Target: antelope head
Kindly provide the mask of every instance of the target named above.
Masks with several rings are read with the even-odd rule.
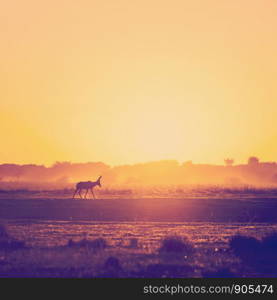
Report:
[[[102,177],[103,176],[99,176],[99,177],[96,182],[99,187],[101,187],[101,182],[100,181]]]

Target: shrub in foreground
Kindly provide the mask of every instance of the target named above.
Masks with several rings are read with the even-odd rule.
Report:
[[[187,256],[192,254],[194,250],[193,244],[186,238],[184,237],[174,236],[171,236],[167,237],[162,241],[161,246],[159,249],[159,253],[162,254],[171,255],[180,255]]]
[[[0,250],[16,250],[20,249],[25,248],[25,243],[22,241],[20,241],[10,236],[7,231],[5,226],[4,225],[0,225]]]
[[[0,239],[6,239],[11,238],[8,233],[5,226],[2,224],[0,224]]]
[[[272,252],[277,254],[277,232],[272,232],[274,233],[269,234],[262,239],[262,244],[264,248],[265,249],[269,252]]]
[[[230,248],[234,253],[236,255],[241,258],[245,259],[252,258],[252,257],[257,255],[261,251],[262,245],[260,241],[253,237],[244,236],[240,235],[235,235],[230,239],[229,244]]]
[[[229,245],[234,254],[240,258],[242,262],[252,267],[258,271],[264,274],[277,274],[277,233],[273,233],[266,236],[260,241],[252,237],[243,236],[237,235],[231,238]]]
[[[114,257],[115,256],[111,256],[107,258],[105,262],[102,266],[100,272],[98,273],[98,277],[114,278],[118,278],[124,276],[125,274],[125,272],[118,258]]]

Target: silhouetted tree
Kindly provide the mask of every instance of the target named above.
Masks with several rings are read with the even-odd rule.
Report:
[[[257,165],[259,163],[259,159],[257,157],[253,156],[252,156],[250,157],[249,157],[248,161],[248,165]]]
[[[194,163],[190,160],[185,162],[184,161],[183,166],[192,166],[193,164]]]
[[[226,158],[228,159],[224,159],[225,165],[228,166],[232,166],[234,163],[234,159],[232,159]]]

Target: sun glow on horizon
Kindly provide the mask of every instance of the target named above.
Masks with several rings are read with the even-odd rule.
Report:
[[[115,1],[48,1],[44,3],[33,0],[13,0],[0,3],[0,25],[4,30],[1,36],[0,75],[2,86],[0,93],[0,137],[3,144],[0,150],[0,162],[51,164],[56,161],[70,161],[74,162],[101,161],[111,165],[118,165],[166,159],[221,164],[226,157],[233,157],[236,163],[245,162],[250,155],[255,155],[269,161],[276,161],[277,138],[276,125],[277,103],[276,73],[277,65],[277,22],[275,16],[277,12],[277,2],[269,0],[265,2],[248,0],[240,1],[169,0]]]

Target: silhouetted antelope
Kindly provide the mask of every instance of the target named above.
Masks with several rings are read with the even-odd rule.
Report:
[[[85,200],[87,195],[87,194],[89,190],[90,190],[92,194],[94,199],[95,199],[95,194],[94,196],[93,188],[98,185],[100,187],[101,187],[101,183],[100,180],[102,176],[101,176],[96,180],[98,181],[91,182],[93,181],[81,182],[77,183],[76,185],[76,189],[74,193],[73,198],[73,200],[77,192],[79,193],[81,199],[82,197],[81,192],[82,190],[86,190],[86,192],[84,198]]]

